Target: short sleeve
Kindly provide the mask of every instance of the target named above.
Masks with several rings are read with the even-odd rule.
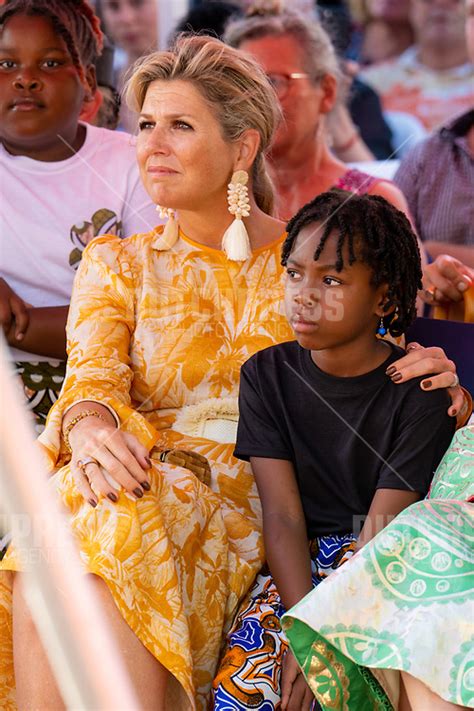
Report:
[[[258,370],[256,366],[256,359],[254,356],[242,367],[240,377],[239,406],[239,418],[236,447],[234,453],[235,457],[248,461],[251,456],[279,459],[293,460],[294,456],[287,437],[284,433],[281,422],[278,422],[276,408],[271,413],[268,407],[266,393],[258,377]]]
[[[450,443],[455,432],[456,420],[448,416],[449,396],[445,390],[438,390],[426,393],[421,390],[417,382],[408,394],[397,422],[397,427],[391,452],[383,464],[377,484],[377,489],[381,488],[416,491],[424,497],[427,493],[435,471]]]

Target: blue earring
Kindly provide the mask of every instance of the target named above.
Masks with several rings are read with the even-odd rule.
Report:
[[[377,334],[383,337],[387,332],[387,330],[384,325],[384,322],[383,317],[381,317],[379,326],[377,330]]]

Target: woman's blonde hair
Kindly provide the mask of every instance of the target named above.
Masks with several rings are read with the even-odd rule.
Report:
[[[137,62],[125,88],[125,94],[128,105],[135,111],[141,111],[149,84],[157,80],[167,81],[174,80],[189,81],[199,90],[210,106],[220,124],[224,139],[231,142],[239,139],[246,130],[254,129],[259,132],[260,144],[252,170],[253,193],[258,206],[268,214],[272,214],[274,202],[273,187],[265,167],[265,154],[268,149],[280,116],[279,104],[275,94],[263,71],[255,61],[216,39],[198,35],[180,35],[171,49],[150,54]]]

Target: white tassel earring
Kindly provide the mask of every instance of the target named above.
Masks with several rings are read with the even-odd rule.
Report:
[[[250,213],[250,205],[247,186],[248,178],[248,173],[242,169],[233,173],[231,180],[228,187],[228,211],[236,217],[224,234],[222,242],[222,247],[229,259],[235,261],[244,261],[251,257],[251,253],[249,237],[245,226],[242,219],[244,217],[248,217]]]
[[[163,207],[157,204],[156,208],[161,218],[169,218],[164,227],[163,231],[154,244],[155,248],[159,250],[164,251],[171,249],[177,241],[179,236],[179,232],[178,223],[176,219],[175,209]]]

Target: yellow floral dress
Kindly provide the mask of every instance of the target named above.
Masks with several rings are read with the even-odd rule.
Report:
[[[280,256],[283,237],[256,252],[244,263],[229,261],[220,250],[205,248],[182,235],[171,252],[157,251],[156,243],[161,227],[152,232],[122,240],[109,236],[97,238],[85,250],[74,288],[68,324],[68,370],[61,397],[50,412],[46,428],[40,438],[52,476],[51,481],[68,510],[85,568],[105,580],[123,617],[148,650],[172,673],[179,708],[205,709],[225,630],[263,561],[260,505],[250,466],[232,457],[233,445],[185,435],[172,428],[181,409],[216,399],[237,398],[240,366],[258,350],[293,337],[283,313],[283,283]],[[76,492],[61,435],[61,421],[65,409],[82,398],[103,401],[115,410],[125,431],[135,434],[155,459],[151,473],[151,491],[138,501],[122,492],[117,505],[103,497],[95,510]],[[20,566],[11,549],[0,565],[0,709],[15,710],[11,631],[11,572]],[[188,470],[158,460],[158,451],[175,447],[195,450],[209,459],[213,475],[209,488]]]

